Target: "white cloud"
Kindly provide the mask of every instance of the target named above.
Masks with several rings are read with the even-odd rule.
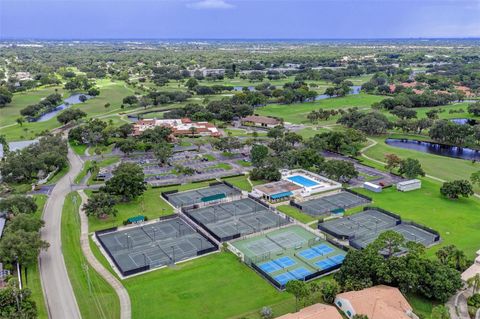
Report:
[[[234,5],[226,2],[225,0],[201,0],[201,1],[190,3],[187,4],[187,7],[197,9],[229,9],[234,8]]]

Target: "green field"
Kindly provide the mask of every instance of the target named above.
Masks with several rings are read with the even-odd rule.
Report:
[[[25,123],[21,126],[14,122],[20,115],[20,110],[26,106],[31,104],[38,103],[40,99],[54,92],[53,86],[52,88],[30,91],[14,96],[13,102],[4,108],[0,109],[0,117],[3,124],[0,128],[0,134],[6,134],[8,141],[31,139],[35,138],[38,134],[46,130],[51,130],[60,126],[55,117],[45,122],[39,122]],[[125,96],[132,94],[131,88],[130,90],[123,81],[98,80],[97,85],[101,91],[100,95],[85,102],[72,106],[72,108],[80,108],[88,114],[88,118],[108,114],[119,113],[122,100]],[[108,102],[112,105],[107,109],[103,106]],[[70,92],[63,92],[64,97],[70,96]],[[62,93],[61,88],[58,92]],[[13,124],[13,126],[5,126]]]
[[[446,245],[453,244],[464,251],[469,258],[474,258],[475,252],[479,249],[480,237],[480,213],[480,199],[472,197],[467,199],[463,198],[456,200],[449,200],[442,197],[439,190],[441,184],[422,177],[422,189],[409,192],[399,192],[394,188],[390,188],[384,189],[382,193],[375,193],[362,189],[355,189],[360,193],[367,195],[373,199],[373,206],[377,206],[398,214],[404,219],[414,221],[432,228],[438,231],[442,239],[441,243],[428,250],[429,254],[433,254],[438,248]],[[357,211],[362,209],[358,208],[352,211]]]
[[[472,173],[480,170],[480,163],[473,163],[470,161],[459,159],[429,154],[421,152],[394,147],[387,145],[384,141],[386,137],[377,137],[373,139],[379,143],[365,151],[365,155],[383,162],[385,159],[385,154],[393,153],[403,158],[407,158],[408,157],[418,159],[421,163],[423,168],[427,174],[446,180],[469,179]],[[394,135],[391,137],[401,137],[408,138],[409,136]],[[479,191],[478,186],[475,191]]]
[[[303,213],[295,207],[288,205],[288,203],[283,204],[285,205],[281,205],[277,207],[278,210],[293,218],[294,218],[301,222],[306,223],[312,222],[316,220],[315,218],[309,215]]]
[[[208,186],[209,181],[207,182],[202,182],[177,186],[155,188],[149,187],[143,195],[129,202],[123,202],[119,203],[115,206],[118,211],[117,216],[113,217],[111,216],[105,219],[99,219],[95,217],[89,217],[89,229],[91,232],[116,226],[121,226],[126,219],[139,215],[143,215],[150,219],[157,218],[161,216],[168,215],[173,213],[173,208],[161,196],[161,192],[169,190],[178,189],[181,191]],[[92,193],[88,191],[85,193],[89,194]]]
[[[4,126],[13,124],[16,125],[16,119],[20,117],[20,110],[30,105],[38,103],[43,98],[51,94],[56,93],[55,90],[56,88],[60,94],[64,93],[63,90],[60,86],[54,86],[52,87],[45,87],[27,91],[25,92],[16,93],[13,95],[12,102],[5,107],[0,108],[0,128]]]
[[[79,206],[81,201],[78,193],[70,193],[66,199],[63,210],[61,230],[62,244],[62,249],[69,276],[82,317],[86,319],[120,318],[120,306],[118,298],[114,290],[87,262],[82,252],[80,244],[80,219],[78,213]],[[75,195],[76,201],[75,206],[73,199]]]
[[[344,97],[326,99],[318,101],[292,104],[284,105],[286,104],[273,104],[262,107],[255,110],[259,115],[280,117],[284,119],[284,121],[294,123],[309,123],[307,116],[312,110],[325,109],[343,109],[353,107],[366,108],[370,108],[373,103],[380,101],[385,97],[365,94],[360,94],[356,95],[351,95]]]
[[[246,176],[234,176],[236,177],[231,177],[223,178],[222,180],[226,181],[237,187],[241,189],[249,192],[252,190],[252,186],[251,185],[248,181]]]
[[[132,302],[132,310],[133,318],[172,319],[195,318],[222,319],[253,311],[259,311],[261,307],[282,302],[288,302],[293,298],[288,294],[279,292],[253,271],[240,261],[231,253],[218,253],[177,265],[173,267],[159,270],[125,280],[124,284],[128,291]]]

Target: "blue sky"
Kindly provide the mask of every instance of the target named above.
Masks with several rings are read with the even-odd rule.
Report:
[[[103,38],[197,38],[201,39],[216,38],[299,38],[319,39],[324,38],[399,38],[422,37],[480,37],[480,0],[286,0],[69,0],[0,0],[0,38],[86,39]]]

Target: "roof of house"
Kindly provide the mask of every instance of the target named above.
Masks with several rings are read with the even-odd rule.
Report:
[[[349,301],[353,308],[356,314],[360,314],[367,315],[369,319],[412,319],[406,314],[412,311],[412,308],[406,299],[399,290],[398,288],[391,287],[383,285],[380,285],[365,289],[358,291],[351,291],[337,295],[337,298],[341,298]]]
[[[294,313],[290,313],[279,317],[276,319],[342,319],[342,317],[336,308],[332,306],[323,304],[314,304],[314,305],[304,308],[298,312]]]
[[[269,195],[273,195],[277,194],[290,192],[302,189],[302,187],[289,181],[283,180],[279,181],[256,186],[255,189],[269,196]]]
[[[279,120],[275,118],[263,116],[251,115],[252,116],[247,116],[241,119],[242,122],[251,122],[264,124],[271,125],[276,125],[281,123],[280,120]]]

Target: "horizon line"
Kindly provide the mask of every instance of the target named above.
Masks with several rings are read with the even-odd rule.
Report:
[[[194,41],[226,41],[230,40],[259,41],[314,41],[365,40],[480,40],[480,36],[465,36],[453,37],[449,36],[441,37],[438,36],[434,37],[370,37],[364,38],[360,37],[312,38],[288,38],[274,37],[268,38],[234,37],[230,38],[224,37],[217,38],[211,37],[212,38],[206,37],[205,38],[199,37],[192,38],[192,37],[165,38],[145,37],[146,38],[138,37],[139,38],[133,37],[111,37],[93,38],[84,37],[80,38],[70,37],[51,38],[45,37],[10,37],[0,37],[0,41],[110,41],[114,40],[119,41]]]

